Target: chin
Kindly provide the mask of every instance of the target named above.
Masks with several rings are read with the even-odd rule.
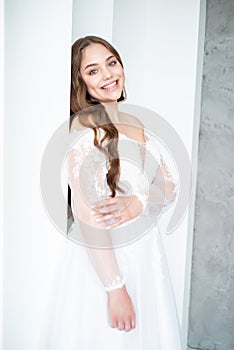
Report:
[[[119,94],[114,95],[116,96],[112,96],[108,98],[106,98],[99,102],[107,103],[111,103],[118,102],[118,100],[121,96],[122,92]]]
[[[116,100],[114,101],[118,101],[120,99],[123,89],[119,92],[119,93],[115,95],[114,99]]]

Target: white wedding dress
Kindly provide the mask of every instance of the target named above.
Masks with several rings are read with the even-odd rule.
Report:
[[[150,133],[145,131],[146,145],[141,145],[122,134],[119,134],[119,154],[121,169],[120,184],[126,191],[123,195],[136,194],[144,205],[144,210],[139,217],[121,225],[121,227],[108,230],[102,230],[93,238],[86,236],[79,225],[79,213],[83,211],[89,214],[91,209],[88,204],[104,198],[110,194],[105,175],[107,171],[105,155],[94,147],[93,142],[94,135],[90,128],[77,132],[77,140],[73,145],[68,158],[68,179],[72,192],[72,209],[75,220],[68,235],[68,239],[64,238],[64,246],[62,255],[54,276],[53,286],[49,300],[39,346],[39,350],[182,350],[181,337],[174,296],[165,254],[160,235],[164,232],[160,232],[155,218],[166,211],[169,207],[175,203],[178,188],[158,150],[156,140]],[[111,328],[108,314],[106,289],[117,287],[119,283],[125,283],[128,292],[134,304],[136,315],[136,328],[130,332],[120,331],[115,328]],[[98,247],[115,247],[112,249],[94,249],[89,246]],[[85,246],[88,240],[89,248]]]

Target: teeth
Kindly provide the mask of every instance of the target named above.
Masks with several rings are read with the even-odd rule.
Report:
[[[116,85],[116,81],[104,87],[103,88],[103,89],[107,89],[112,87]]]

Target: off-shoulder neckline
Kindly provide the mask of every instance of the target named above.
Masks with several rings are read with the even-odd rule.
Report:
[[[143,128],[144,134],[144,136],[145,142],[139,142],[136,140],[130,137],[125,134],[118,131],[119,135],[128,139],[141,145],[146,145],[150,139],[150,134],[144,129],[146,128]],[[93,128],[84,128],[80,130],[74,129],[73,132],[84,134],[88,133],[93,130],[91,129]]]

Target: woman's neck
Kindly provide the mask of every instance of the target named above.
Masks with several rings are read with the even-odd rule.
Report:
[[[102,103],[112,122],[113,123],[119,123],[120,121],[119,119],[118,104],[117,102],[109,102],[105,103],[107,102],[103,103]]]

